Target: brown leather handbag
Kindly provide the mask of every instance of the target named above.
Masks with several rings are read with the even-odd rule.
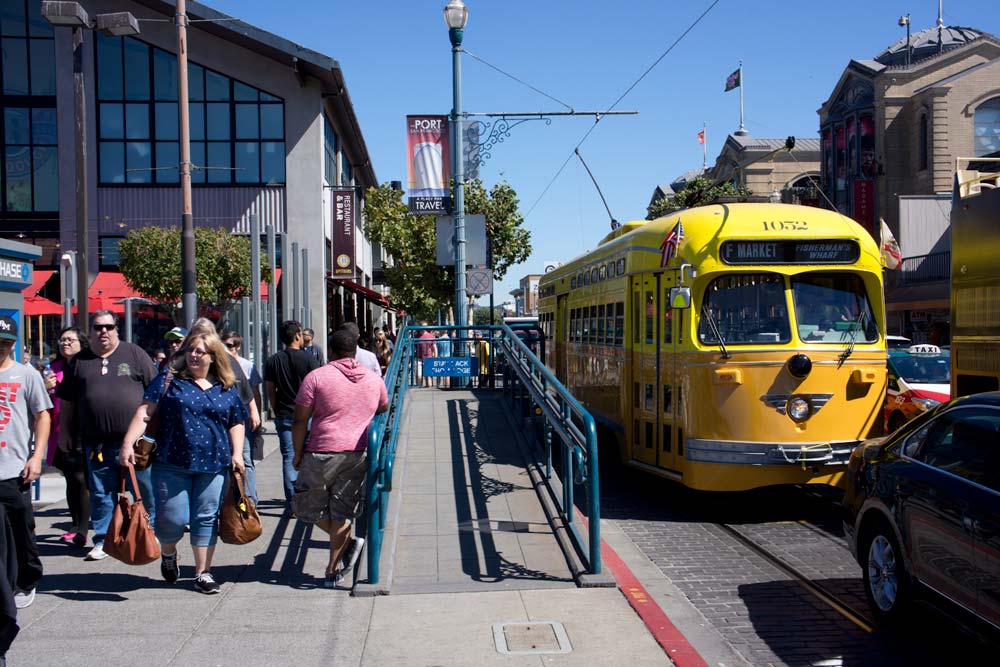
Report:
[[[151,525],[149,515],[144,507],[133,465],[126,464],[122,469],[121,481],[115,508],[105,539],[104,549],[107,554],[127,564],[134,565],[145,565],[160,558],[160,548]],[[131,479],[135,501],[131,503],[127,495],[125,472],[126,468]]]
[[[219,523],[219,537],[224,543],[241,545],[251,542],[262,534],[262,527],[258,513],[252,501],[245,493],[244,475],[235,470],[231,475],[229,487],[220,510]]]

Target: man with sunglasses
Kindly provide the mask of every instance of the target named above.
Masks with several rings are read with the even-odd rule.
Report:
[[[151,358],[139,347],[119,339],[116,317],[109,309],[94,312],[91,334],[91,348],[76,355],[66,369],[64,379],[57,391],[59,398],[72,404],[79,426],[87,467],[91,504],[91,519],[94,533],[93,548],[87,555],[87,560],[103,560],[107,555],[102,548],[114,508],[114,499],[121,480],[121,469],[118,462],[118,453],[134,413],[142,401],[145,389],[157,373]],[[149,469],[137,473],[141,495],[152,519],[155,514]]]

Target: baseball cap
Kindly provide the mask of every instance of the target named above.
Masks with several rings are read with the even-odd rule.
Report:
[[[16,341],[18,340],[18,327],[16,322],[11,317],[4,315],[0,315],[0,339]]]
[[[188,331],[186,328],[177,326],[171,329],[164,334],[164,339],[184,339],[188,335]]]

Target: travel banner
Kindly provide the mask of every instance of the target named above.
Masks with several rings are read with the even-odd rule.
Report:
[[[332,188],[333,206],[332,245],[332,279],[353,279],[355,275],[355,242],[356,218],[355,193],[353,188]]]
[[[450,211],[450,150],[448,117],[443,115],[428,116],[424,115],[419,116],[409,115],[407,119],[407,155],[409,212],[419,215],[444,215]]]

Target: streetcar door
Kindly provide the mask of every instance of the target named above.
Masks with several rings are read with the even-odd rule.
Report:
[[[557,379],[567,386],[567,371],[566,364],[569,335],[568,334],[568,295],[564,294],[557,297],[556,319],[552,343],[555,349],[554,369]]]
[[[660,275],[659,292],[660,333],[659,370],[660,385],[658,394],[660,401],[660,432],[659,466],[674,471],[679,469],[678,445],[679,437],[678,400],[680,396],[679,379],[678,341],[674,313],[669,297],[671,288],[676,285],[676,272],[668,271]]]
[[[657,465],[659,420],[658,375],[658,277],[649,272],[632,277],[631,299],[632,326],[631,381],[631,416],[626,427],[628,432],[632,460],[651,465]]]

